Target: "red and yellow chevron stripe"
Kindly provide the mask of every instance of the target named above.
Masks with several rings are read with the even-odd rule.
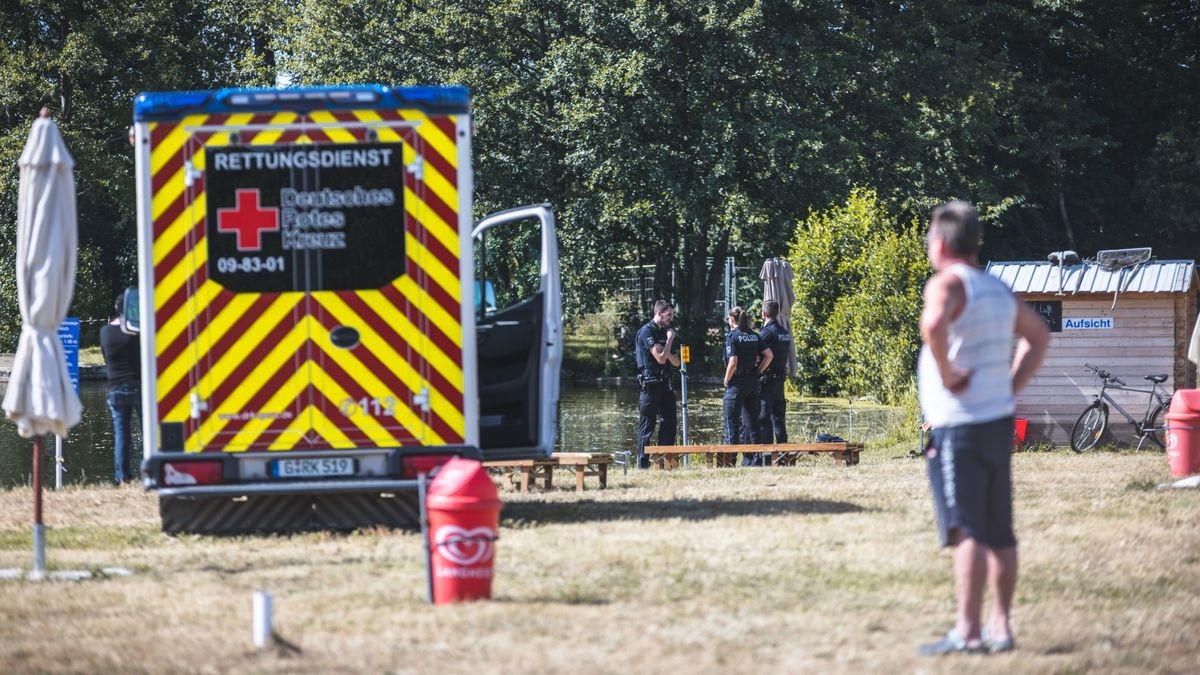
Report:
[[[428,116],[417,110],[360,110],[189,116],[178,122],[150,124],[157,409],[160,423],[182,423],[188,452],[382,447],[459,444],[465,441],[461,329],[462,283],[459,272],[458,176],[455,116]],[[205,148],[228,145],[234,132],[239,144],[264,145],[291,143],[340,144],[366,140],[372,128],[375,142],[399,144],[406,166],[420,156],[425,162],[419,177],[406,172],[404,191],[406,273],[379,289],[273,293],[233,293],[207,277]],[[342,324],[359,329],[360,343],[351,350],[332,347],[329,331]],[[428,412],[411,402],[417,394],[429,397]],[[197,401],[208,406],[192,417]]]

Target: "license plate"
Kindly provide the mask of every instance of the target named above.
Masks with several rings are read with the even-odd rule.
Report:
[[[315,458],[311,459],[288,459],[272,460],[271,465],[271,475],[276,478],[299,478],[320,477],[353,476],[356,468],[354,460],[350,458]]]

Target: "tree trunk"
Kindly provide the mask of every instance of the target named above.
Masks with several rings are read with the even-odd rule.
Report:
[[[1056,176],[1057,200],[1062,221],[1067,244],[1067,249],[1075,250],[1075,241],[1065,201],[1065,161],[1061,156],[1061,151],[1056,151],[1055,158],[1053,163]]]
[[[268,32],[261,27],[254,31],[252,40],[254,52],[266,70],[263,85],[268,86],[275,86],[278,74],[275,54]]]
[[[722,276],[728,251],[729,231],[722,229],[714,246],[710,247],[708,237],[701,231],[693,235],[696,240],[681,256],[679,274],[682,285],[676,292],[680,317],[680,342],[692,346],[692,363],[688,365],[691,373],[698,375],[712,375],[719,364],[714,364],[706,346],[709,328],[722,325],[719,317],[714,317],[712,311],[722,280]],[[712,261],[710,266],[708,259],[711,255]]]
[[[59,120],[63,123],[69,123],[72,111],[71,101],[72,97],[72,83],[70,75],[66,70],[59,70],[59,93],[60,103]],[[60,14],[58,18],[59,38],[59,44],[60,48],[66,45],[69,34],[69,23],[65,14]]]
[[[1075,250],[1075,243],[1072,229],[1066,206],[1065,197],[1065,192],[1060,178],[1058,189],[1058,204],[1067,242],[1068,249]]]

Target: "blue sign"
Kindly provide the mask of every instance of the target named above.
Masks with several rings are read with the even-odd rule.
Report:
[[[79,391],[79,354],[80,332],[80,320],[76,318],[67,318],[59,327],[57,332],[65,353],[68,372],[77,395]]]

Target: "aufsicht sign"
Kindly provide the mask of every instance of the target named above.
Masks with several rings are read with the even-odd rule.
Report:
[[[1110,317],[1103,317],[1099,318],[1064,318],[1062,326],[1063,330],[1110,330],[1114,328],[1114,320]]]

